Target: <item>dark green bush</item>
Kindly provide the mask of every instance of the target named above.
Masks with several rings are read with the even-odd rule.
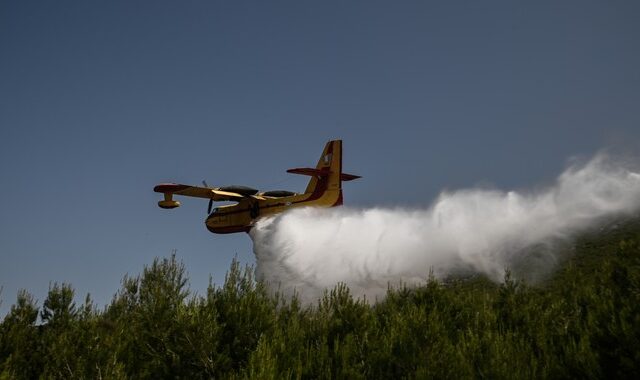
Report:
[[[329,291],[315,305],[304,306],[298,300],[272,296],[253,278],[253,269],[233,263],[221,287],[210,285],[205,295],[197,296],[190,292],[184,266],[174,258],[157,259],[137,277],[124,277],[121,288],[103,311],[96,310],[88,296],[83,305],[76,305],[72,286],[53,284],[41,308],[23,290],[0,325],[0,379],[66,378],[189,378],[255,378],[259,379],[342,378],[483,378],[500,379],[523,378],[638,378],[640,363],[640,221],[630,221],[626,225],[585,236],[574,244],[575,253],[548,282],[531,287],[508,274],[500,285],[480,277],[442,282],[432,279],[422,287],[390,289],[384,301],[374,304],[353,298],[346,286],[340,285]]]

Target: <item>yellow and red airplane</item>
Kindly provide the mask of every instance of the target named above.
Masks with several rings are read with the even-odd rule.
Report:
[[[203,181],[204,187],[193,186],[173,183],[163,183],[154,187],[154,192],[164,193],[164,199],[158,202],[159,207],[166,209],[172,209],[180,206],[180,202],[173,200],[173,196],[177,195],[209,199],[208,216],[205,221],[207,229],[212,232],[222,234],[241,232],[248,232],[259,217],[273,215],[297,207],[332,207],[341,205],[343,201],[342,188],[342,181],[350,181],[361,177],[356,175],[342,173],[342,140],[334,140],[328,142],[315,168],[297,168],[286,170],[290,173],[312,176],[303,194],[280,190],[261,192],[255,189],[243,186],[209,187]],[[236,201],[236,204],[220,206],[212,209],[213,201]]]

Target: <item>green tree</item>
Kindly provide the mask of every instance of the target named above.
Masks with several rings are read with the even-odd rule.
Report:
[[[19,290],[17,297],[17,301],[12,307],[0,326],[0,379],[29,379],[36,378],[41,371],[43,363],[43,358],[40,351],[40,343],[38,329],[35,324],[38,316],[38,309],[32,296],[24,290]]]

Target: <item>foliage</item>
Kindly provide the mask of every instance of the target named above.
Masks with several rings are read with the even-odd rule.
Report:
[[[573,255],[547,283],[533,287],[506,275],[503,284],[494,284],[483,278],[460,279],[443,282],[433,279],[418,289],[390,289],[385,300],[373,305],[353,298],[345,285],[338,285],[315,304],[307,307],[297,300],[271,295],[253,276],[252,268],[233,263],[222,286],[211,285],[203,296],[190,293],[184,265],[173,257],[155,260],[139,277],[124,277],[121,288],[102,312],[96,309],[89,297],[79,307],[74,300],[74,290],[69,284],[53,284],[40,309],[29,294],[23,290],[0,325],[0,379],[65,378],[250,378],[267,379],[330,378],[597,378],[636,378],[640,368],[640,221],[635,220],[591,234],[575,242]]]

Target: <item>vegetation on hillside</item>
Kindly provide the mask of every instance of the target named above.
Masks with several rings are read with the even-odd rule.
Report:
[[[41,307],[23,290],[0,325],[0,379],[63,378],[67,379],[174,378],[255,378],[262,379],[315,378],[492,378],[637,378],[640,365],[640,221],[634,220],[580,239],[574,244],[574,254],[548,282],[532,287],[507,276],[501,285],[479,278],[441,282],[433,280],[421,288],[390,290],[385,300],[373,305],[352,298],[347,287],[337,286],[311,307],[269,295],[263,285],[255,281],[252,270],[233,263],[221,287],[210,285],[205,295],[193,295],[188,288],[184,265],[173,257],[156,260],[137,277],[126,277],[110,304],[99,311],[88,297],[82,304],[75,301],[73,288],[68,284],[53,284]]]

